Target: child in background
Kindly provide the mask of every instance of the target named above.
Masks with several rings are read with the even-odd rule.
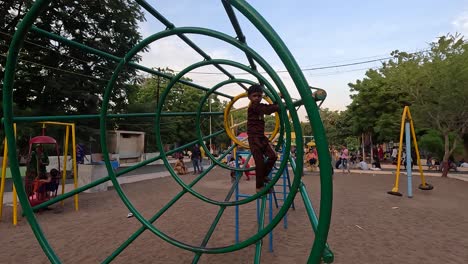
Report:
[[[179,155],[178,159],[174,165],[174,169],[179,175],[183,175],[187,174],[188,171],[183,161],[183,155]]]
[[[228,166],[234,168],[236,167],[236,165],[234,157],[231,157],[228,163]],[[235,170],[232,170],[230,171],[231,183],[234,183],[236,179]]]

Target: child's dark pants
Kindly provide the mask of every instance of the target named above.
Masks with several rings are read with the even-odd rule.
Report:
[[[262,137],[249,137],[248,140],[251,151],[253,157],[255,162],[256,182],[256,188],[260,188],[264,187],[265,179],[267,179],[269,174],[271,171],[277,159],[277,156],[275,152],[270,146],[268,139],[264,136]],[[265,155],[268,158],[265,161]]]

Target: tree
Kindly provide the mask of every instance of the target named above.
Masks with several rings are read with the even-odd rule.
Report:
[[[352,135],[350,127],[347,121],[347,111],[333,111],[326,108],[320,108],[320,114],[326,133],[328,141],[330,146],[338,146],[346,144],[345,139],[346,138]]]
[[[129,103],[127,111],[132,113],[155,112],[158,105],[163,103],[163,112],[196,112],[202,98],[205,94],[205,92],[181,83],[176,83],[169,93],[164,102],[160,101],[160,97],[167,87],[170,79],[157,76],[143,76],[141,85],[136,85],[128,97]],[[163,143],[170,144],[182,145],[192,141],[197,138],[195,125],[197,121],[195,116],[172,116],[160,118],[160,125]],[[122,120],[118,123],[119,128],[124,129],[143,131],[148,135],[148,141],[147,150],[152,151],[156,150],[154,134],[154,120],[151,118],[140,118],[136,119],[132,119],[132,123]],[[220,101],[217,95],[211,95],[202,107],[202,112],[209,112],[209,104],[211,100],[211,112],[220,112],[224,111],[225,103]],[[212,132],[224,129],[223,116],[212,116]],[[202,135],[210,135],[209,116],[202,116],[200,125],[202,130]],[[216,137],[213,141],[214,144],[228,143],[229,140],[226,135]],[[158,68],[158,71],[170,76],[174,76],[174,71],[168,68],[164,69]],[[182,78],[186,81],[192,81],[187,78]]]
[[[464,134],[468,131],[468,51],[468,44],[463,38],[458,35],[450,35],[440,37],[437,42],[430,43],[430,50],[426,53],[415,56],[399,53],[398,57],[401,62],[401,73],[412,74],[412,82],[409,84],[404,80],[396,78],[400,87],[406,90],[413,104],[412,108],[419,123],[426,127],[434,129],[441,133],[444,141],[444,150],[443,163],[444,169],[443,176],[446,176],[448,169],[448,160],[463,139]]]
[[[468,125],[468,63],[467,42],[458,35],[447,35],[439,38],[437,42],[431,42],[429,52],[409,53],[397,51],[392,52],[394,59],[382,65],[380,69],[367,71],[365,79],[350,85],[352,93],[357,91],[349,108],[353,116],[354,131],[377,133],[377,140],[396,138],[398,120],[404,105],[411,105],[411,112],[418,127],[437,130],[441,133],[444,141],[444,150],[443,161],[446,166],[448,159],[466,133]],[[446,175],[447,169],[442,175]],[[395,125],[392,127],[392,120]]]
[[[14,110],[16,115],[31,113],[35,115],[93,114],[99,111],[104,89],[116,63],[103,58],[49,39],[31,31],[27,37],[19,56],[14,87]],[[39,28],[102,51],[121,57],[140,41],[142,37],[138,31],[138,22],[144,20],[144,16],[138,4],[133,1],[120,0],[78,1],[66,0],[62,1],[51,1],[50,5],[33,24]],[[21,20],[32,5],[34,1],[30,0],[11,0],[9,1],[0,1],[0,54],[6,54],[17,23]],[[110,108],[117,113],[127,105],[126,95],[136,78],[136,70],[127,67],[119,76],[112,92]],[[84,125],[97,127],[97,120],[80,122]],[[78,126],[78,136],[90,131],[82,126]],[[6,59],[3,55],[0,59],[0,65],[5,65]],[[0,79],[3,80],[3,71],[0,71]],[[138,62],[141,58],[137,56],[133,59]]]
[[[15,101],[20,110],[30,106],[41,115],[71,114],[75,113],[84,114],[97,112],[107,80],[111,76],[115,62],[109,61],[98,56],[56,42],[31,32],[21,54],[15,84]],[[143,14],[138,4],[130,1],[90,1],[83,2],[69,1],[53,1],[50,7],[45,10],[34,25],[45,30],[117,56],[123,56],[132,47],[141,40],[141,36],[138,32],[138,22],[144,19]],[[7,32],[3,32],[2,36],[7,36],[2,41],[2,53],[6,53],[6,45],[14,31],[16,22],[23,17],[33,1],[14,1],[2,2],[2,16],[6,18],[0,22]],[[119,106],[125,102],[126,91],[128,82],[132,80],[136,73],[135,69],[127,69],[121,75],[114,88],[112,96],[112,107]],[[141,58],[135,57],[136,62]]]
[[[399,127],[398,123],[401,118],[402,107],[407,100],[407,96],[405,92],[401,90],[395,90],[386,75],[385,76],[387,67],[384,63],[382,69],[378,70],[370,70],[366,72],[366,77],[362,80],[357,80],[355,84],[351,83],[349,84],[351,92],[356,93],[350,96],[354,101],[348,106],[349,116],[352,121],[352,132],[357,136],[363,134],[373,139],[372,142],[382,142],[395,139],[398,135]]]

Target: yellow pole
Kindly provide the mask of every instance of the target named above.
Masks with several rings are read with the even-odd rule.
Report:
[[[69,131],[69,126],[66,126],[65,140],[64,145],[63,166],[62,171],[62,196],[65,192],[66,172],[67,170],[68,152]],[[62,207],[64,204],[64,200],[61,201]]]
[[[409,109],[408,110],[408,114],[410,122],[411,132],[413,138],[413,142],[415,149],[417,160],[418,165],[421,179],[421,183],[422,187],[427,187],[420,159],[420,156],[418,147],[417,140],[413,123]]]
[[[392,192],[393,192],[397,193],[398,191],[399,186],[400,166],[401,156],[403,143],[404,129],[405,122],[406,118],[406,114],[408,110],[408,106],[405,106],[404,108],[402,117],[401,122],[400,139],[399,144],[399,148],[397,158],[397,168],[395,180],[395,184],[392,190]]]
[[[73,150],[72,154],[73,158],[73,166],[74,184],[74,188],[77,189],[78,187],[78,180],[77,182],[78,172],[76,160],[76,143],[75,124],[73,123],[71,124],[72,132],[72,150]],[[75,210],[78,211],[79,209],[78,198],[78,194],[76,194],[75,196],[74,194]]]
[[[13,186],[13,191],[12,195],[13,201],[13,223],[16,227],[17,223],[17,214],[18,216],[17,209],[17,195],[15,186]]]
[[[16,226],[17,224],[17,204],[18,206],[17,199],[17,195],[15,186],[13,185],[12,199],[13,201],[13,225]],[[14,123],[13,125],[14,131],[15,139],[16,141],[16,123]]]
[[[6,171],[7,163],[8,157],[7,159],[8,148],[6,142],[6,137],[5,140],[3,142],[4,148],[2,166],[2,171],[0,189],[0,221],[2,217],[3,205],[3,200],[5,187]]]

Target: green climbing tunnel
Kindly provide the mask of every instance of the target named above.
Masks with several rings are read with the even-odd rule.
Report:
[[[291,185],[291,190],[281,208],[269,224],[260,226],[257,233],[238,243],[222,247],[207,247],[208,242],[226,208],[254,202],[258,199],[265,199],[267,189],[250,197],[237,201],[230,200],[237,181],[222,201],[215,200],[195,191],[193,187],[208,173],[215,167],[228,168],[221,160],[234,148],[236,144],[216,158],[211,154],[205,142],[211,138],[226,133],[226,128],[204,134],[200,126],[201,119],[213,116],[223,117],[223,112],[206,112],[204,106],[210,95],[215,94],[229,101],[235,98],[219,89],[227,84],[235,84],[244,89],[254,83],[246,78],[238,78],[229,72],[233,69],[245,72],[266,87],[266,95],[274,102],[280,100],[277,90],[282,94],[286,103],[281,105],[278,122],[280,145],[285,146],[284,153],[290,153],[291,145],[304,146],[303,137],[298,114],[290,93],[293,89],[297,90],[313,129],[319,157],[320,164],[330,164],[327,141],[316,102],[307,82],[294,58],[280,38],[260,14],[244,0],[228,0],[220,1],[237,35],[233,36],[207,28],[193,27],[177,27],[144,0],[135,0],[143,9],[164,25],[167,29],[155,33],[139,42],[122,57],[118,57],[103,50],[99,50],[44,30],[35,26],[35,20],[55,1],[37,0],[19,24],[9,47],[3,87],[3,120],[9,151],[9,158],[14,182],[22,208],[35,236],[51,263],[61,263],[60,259],[49,243],[35,217],[34,211],[65,199],[107,181],[111,181],[116,191],[127,208],[143,225],[103,262],[109,263],[145,231],[149,231],[172,245],[195,253],[193,263],[197,263],[202,254],[215,254],[226,253],[242,249],[256,243],[276,227],[291,206],[296,194],[300,192],[306,206],[313,210],[309,198],[301,181],[303,162],[295,163],[289,155],[281,161],[279,171],[286,167],[286,163],[290,162],[294,175]],[[17,116],[13,112],[13,90],[19,54],[26,36],[30,31],[54,41],[115,62],[116,67],[104,88],[100,115],[79,115],[36,117]],[[108,175],[98,180],[35,207],[30,207],[22,182],[17,160],[13,124],[20,122],[75,120],[81,119],[98,119],[100,124],[100,140]],[[109,121],[114,118],[149,117],[154,117],[155,123],[156,144],[161,151],[159,156],[144,161],[118,172],[112,171],[106,137],[106,128]],[[162,160],[175,181],[182,187],[182,191],[152,217],[147,219],[136,209],[119,184],[116,178],[158,160]],[[201,244],[192,245],[179,241],[155,227],[153,223],[181,198],[185,195],[219,207],[218,213]],[[153,113],[141,113],[119,114],[112,113],[111,98],[114,86],[127,66],[168,80],[167,85],[159,100],[157,107]],[[151,44],[172,37],[178,37],[200,54],[203,59],[186,67],[174,77],[168,76],[163,72],[138,64],[134,57]],[[319,263],[322,259],[328,262],[333,261],[333,256],[326,245],[332,210],[332,166],[320,166],[320,182],[321,186],[319,219],[309,214],[315,235],[308,262]],[[175,172],[169,162],[168,156],[197,144],[202,145],[212,164],[190,183],[185,183]],[[238,13],[251,23],[266,40],[282,62],[294,84],[294,87],[286,87],[282,80],[266,60],[248,45],[237,18]],[[197,139],[169,151],[164,151],[164,131],[160,119],[172,116],[191,116],[196,118]],[[206,92],[198,107],[190,112],[166,112],[164,106],[178,82]],[[213,59],[188,37],[199,36],[215,39],[244,53],[248,60],[249,65],[226,59]],[[216,68],[227,76],[228,80],[208,88],[184,79],[185,75],[204,66],[211,66]],[[303,148],[298,146],[296,156],[297,160],[303,160]],[[278,172],[268,186],[272,187],[281,176]],[[291,138],[291,131],[295,132],[296,136],[294,142]],[[259,73],[258,66],[266,72]]]

